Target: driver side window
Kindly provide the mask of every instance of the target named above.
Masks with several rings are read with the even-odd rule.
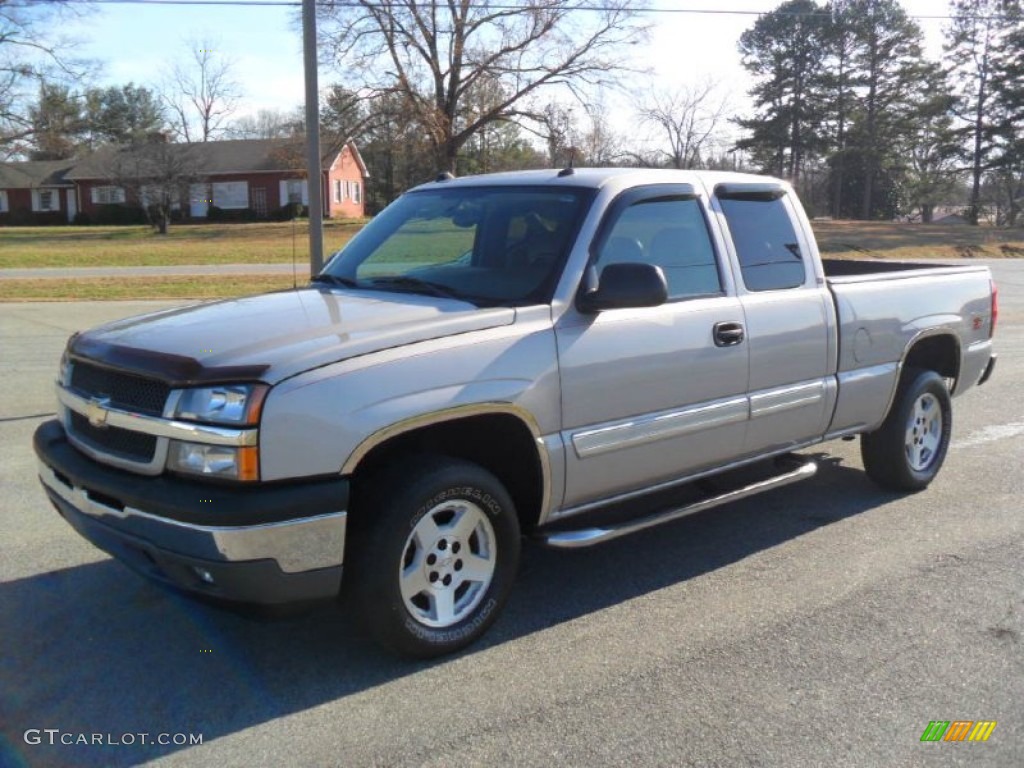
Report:
[[[669,301],[722,293],[722,286],[714,251],[698,201],[692,198],[660,197],[638,201],[622,210],[601,247],[595,265],[599,272],[606,264],[646,262],[661,267],[667,281]]]

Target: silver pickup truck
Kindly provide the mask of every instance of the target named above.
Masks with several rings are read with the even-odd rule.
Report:
[[[586,546],[812,476],[815,466],[793,450],[860,433],[865,470],[884,487],[912,492],[926,487],[942,466],[952,433],[951,397],[984,382],[992,372],[997,293],[986,267],[821,260],[806,216],[791,188],[778,179],[738,174],[622,169],[565,169],[436,180],[404,194],[369,224],[304,288],[148,314],[79,333],[69,339],[57,380],[59,418],[40,426],[34,437],[42,485],[58,512],[84,537],[147,576],[207,599],[273,606],[334,598],[345,590],[354,611],[380,641],[404,654],[431,656],[460,649],[481,635],[497,616],[515,578],[523,533],[563,549]]]

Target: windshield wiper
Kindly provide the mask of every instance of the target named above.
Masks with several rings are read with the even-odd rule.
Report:
[[[401,275],[375,277],[369,280],[374,285],[381,285],[401,291],[419,293],[471,302],[471,299],[444,285],[418,278]]]
[[[357,281],[350,278],[342,277],[326,273],[321,273],[311,278],[311,282],[316,282],[333,284],[353,288],[359,288],[360,286]]]

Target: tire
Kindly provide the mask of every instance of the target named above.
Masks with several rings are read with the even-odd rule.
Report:
[[[932,370],[906,369],[901,378],[891,410],[879,430],[861,436],[861,453],[865,469],[870,478],[883,488],[899,491],[918,491],[926,488],[937,475],[945,459],[951,438],[952,422],[951,400],[945,380]]]
[[[459,651],[483,635],[497,617],[508,596],[518,568],[521,543],[518,518],[509,494],[493,475],[477,465],[457,459],[412,456],[403,461],[404,471],[388,471],[371,480],[359,497],[358,520],[347,558],[345,578],[360,618],[376,641],[400,654],[422,659]]]

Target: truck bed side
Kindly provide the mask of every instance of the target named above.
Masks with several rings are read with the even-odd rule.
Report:
[[[902,367],[906,365],[928,365],[955,382],[953,394],[960,395],[977,383],[991,355],[991,274],[985,266],[937,266],[907,263],[825,260],[824,265],[827,282],[836,303],[839,327],[839,354],[838,361],[839,395],[828,437],[875,429],[887,415]]]

